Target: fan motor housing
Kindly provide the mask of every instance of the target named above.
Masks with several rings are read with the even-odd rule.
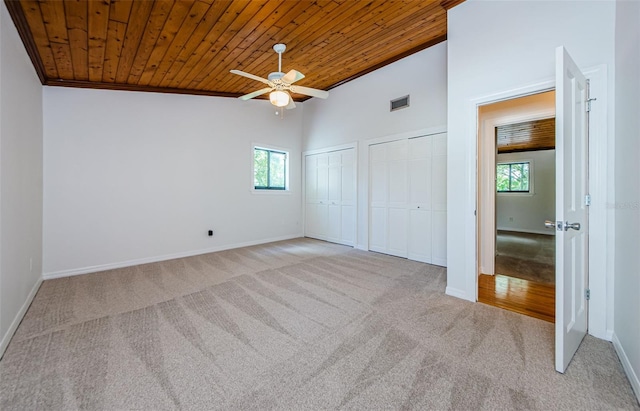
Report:
[[[268,80],[270,81],[279,80],[283,77],[285,73],[281,72],[273,72],[268,75]]]

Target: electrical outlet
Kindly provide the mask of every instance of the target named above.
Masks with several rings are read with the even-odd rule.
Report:
[[[513,217],[509,217],[509,222],[513,222],[514,220],[514,218]]]
[[[208,230],[208,236],[211,236],[209,237],[213,236],[213,230]]]

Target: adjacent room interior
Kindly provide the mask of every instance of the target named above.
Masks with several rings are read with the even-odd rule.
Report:
[[[481,257],[478,268],[478,301],[508,309],[555,323],[555,221],[551,229],[545,226],[545,221],[553,220],[556,213],[555,132],[555,90],[543,92],[484,105],[479,108],[479,124],[478,145],[481,155],[478,167],[479,183],[478,253]]]
[[[430,2],[373,1],[113,0],[102,1],[4,0],[0,12],[0,409],[563,409],[640,409],[640,252],[640,144],[637,137],[640,126],[640,1],[572,2],[445,0]],[[556,182],[582,182],[587,195],[568,189]],[[583,321],[568,322],[576,305]],[[589,217],[579,222],[574,208]]]

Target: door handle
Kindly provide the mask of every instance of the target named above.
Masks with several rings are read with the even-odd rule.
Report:
[[[554,222],[555,221],[546,220],[544,224],[545,228],[549,228],[551,229],[555,228],[559,231],[562,231],[564,228],[564,231],[569,231],[567,230],[572,229],[578,231],[579,231],[581,227],[580,223],[569,223],[568,221],[564,222],[560,221]]]
[[[564,230],[567,231],[571,228],[572,229],[578,231],[579,231],[581,227],[580,223],[569,223],[567,220],[564,224]]]

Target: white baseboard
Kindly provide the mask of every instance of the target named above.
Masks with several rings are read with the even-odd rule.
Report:
[[[447,295],[466,300],[468,300],[467,296],[464,290],[454,288],[447,286],[445,292]]]
[[[612,342],[614,334],[612,330],[607,330],[605,334],[605,340],[608,341]]]
[[[640,381],[638,375],[632,366],[621,343],[615,333],[613,333],[612,340],[615,349],[622,364],[626,374],[630,382],[637,399],[640,403]],[[636,371],[640,372],[640,370]]]
[[[58,271],[46,273],[42,274],[42,279],[45,280],[60,278],[97,272],[132,266],[157,262],[180,258],[188,257],[231,249],[263,244],[273,242],[293,239],[302,237],[302,233],[284,236],[240,243],[223,245],[205,249],[195,250],[177,253],[118,262]]]
[[[42,283],[42,279],[38,279],[32,288],[27,297],[24,303],[19,310],[7,331],[0,342],[0,359],[3,356],[8,345],[27,311],[35,296],[39,288]]]
[[[359,244],[354,247],[354,248],[358,250],[367,251],[369,251],[367,247],[363,245],[359,245]]]

